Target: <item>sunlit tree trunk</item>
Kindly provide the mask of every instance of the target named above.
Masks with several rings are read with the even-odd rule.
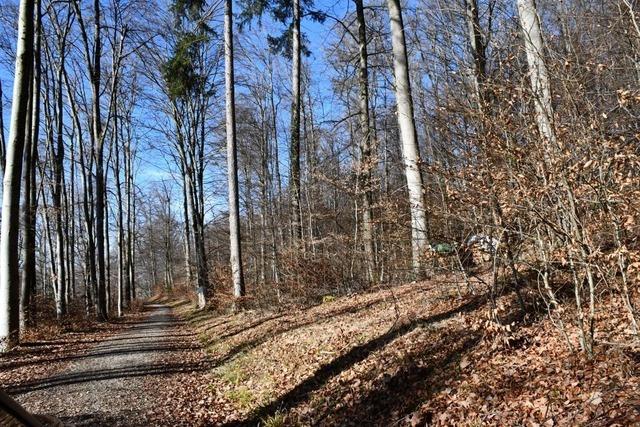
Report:
[[[3,98],[2,84],[0,80],[0,178],[3,177],[6,159],[6,143],[5,139],[4,118],[4,113],[2,100]]]
[[[547,144],[555,145],[556,138],[552,123],[553,119],[553,111],[549,78],[547,68],[543,58],[544,46],[539,18],[537,12],[534,0],[518,0],[517,3],[520,21],[529,71],[529,76],[535,104],[536,120],[539,132]]]
[[[20,224],[20,198],[24,142],[27,125],[29,94],[29,87],[31,83],[33,66],[34,12],[34,0],[21,0],[19,8],[18,35],[14,80],[12,109],[9,138],[6,155],[6,163],[3,184],[2,218],[0,240],[0,352],[4,352],[16,345],[19,339],[19,306],[20,286],[18,241]]]
[[[422,275],[422,259],[427,247],[427,224],[422,175],[420,169],[420,158],[414,114],[410,83],[407,51],[400,0],[387,0],[388,4],[392,41],[398,123],[402,142],[402,153],[408,190],[411,213],[412,261],[414,275],[418,277]]]
[[[245,295],[245,287],[243,274],[239,206],[236,136],[234,74],[233,29],[232,0],[226,0],[225,5],[224,35],[225,43],[225,74],[226,96],[226,129],[227,151],[229,219],[230,247],[230,259],[232,274],[234,297],[240,297]]]
[[[563,222],[567,229],[566,234],[575,242],[579,242],[576,249],[570,252],[569,265],[573,271],[574,285],[574,295],[576,300],[578,324],[580,328],[580,337],[581,347],[589,356],[593,356],[593,351],[595,327],[595,276],[591,262],[589,246],[583,243],[589,240],[585,238],[588,231],[582,224],[574,191],[575,184],[571,183],[565,170],[561,169],[559,173],[560,183],[564,193],[564,199],[559,202],[563,217]],[[554,113],[549,75],[543,54],[545,48],[540,20],[534,0],[517,0],[517,6],[527,59],[528,68],[535,109],[535,118],[539,133],[543,141],[543,149],[546,167],[552,167],[554,160],[562,155],[553,124]],[[588,310],[586,317],[582,309],[582,295],[583,279],[588,284]],[[578,277],[578,269],[584,270],[584,279]]]

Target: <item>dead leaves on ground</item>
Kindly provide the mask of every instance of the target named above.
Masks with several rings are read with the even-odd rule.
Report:
[[[264,423],[273,418],[288,425],[533,425],[547,426],[585,424],[602,425],[629,424],[638,416],[638,360],[621,351],[603,348],[593,361],[586,361],[578,354],[573,354],[551,322],[542,318],[526,328],[516,324],[500,325],[488,323],[486,305],[432,322],[414,322],[461,306],[464,302],[455,297],[455,290],[431,283],[420,283],[330,301],[310,309],[277,314],[248,311],[226,316],[196,316],[187,328],[194,330],[204,347],[190,355],[212,366],[204,373],[180,374],[166,387],[167,405],[155,414],[156,419],[192,425],[233,425],[243,422]],[[512,295],[499,302],[507,311],[515,305]],[[608,321],[617,326],[614,313]]]

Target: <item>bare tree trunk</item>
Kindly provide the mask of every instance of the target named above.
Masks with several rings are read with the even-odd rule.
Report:
[[[4,130],[4,125],[3,99],[2,83],[0,80],[0,177],[4,176],[4,171],[6,160],[6,146]]]
[[[65,242],[62,209],[62,196],[64,165],[64,153],[63,124],[64,116],[62,92],[62,77],[64,65],[64,51],[66,48],[63,38],[59,46],[60,61],[58,68],[56,79],[57,83],[55,98],[56,102],[56,146],[55,150],[51,146],[52,159],[54,162],[54,181],[52,190],[53,207],[55,215],[56,227],[56,287],[57,291],[56,308],[56,317],[59,319],[66,315],[67,308],[65,303],[66,287],[66,270],[64,252]]]
[[[245,295],[245,287],[243,274],[239,206],[236,136],[234,74],[233,28],[232,13],[232,0],[225,0],[225,19],[224,23],[225,39],[225,73],[226,95],[226,129],[227,151],[229,219],[230,247],[230,259],[233,283],[234,297],[241,297]]]
[[[127,282],[130,286],[129,301],[132,301],[136,299],[136,291],[135,268],[136,267],[135,260],[135,240],[137,223],[136,214],[136,199],[133,184],[133,168],[131,154],[128,159],[129,163],[129,169],[130,173],[129,180],[131,199],[131,213],[129,217],[130,223],[130,227],[128,231],[128,238],[127,242],[128,246],[128,268],[129,278]]]
[[[124,283],[125,281],[125,261],[124,252],[125,248],[124,241],[124,209],[123,204],[120,161],[121,160],[120,149],[120,141],[119,139],[120,131],[118,127],[118,114],[115,114],[113,121],[113,130],[115,157],[113,168],[115,183],[117,207],[117,242],[118,250],[117,261],[118,267],[117,304],[117,315],[121,317],[126,307]],[[116,96],[117,92],[112,95]]]
[[[540,134],[546,140],[545,142],[554,146],[556,143],[556,139],[552,124],[553,118],[553,111],[549,78],[547,69],[543,57],[544,47],[539,18],[537,14],[535,0],[518,0],[517,3],[520,21],[523,32],[524,42],[529,71],[531,86],[534,97],[536,116],[536,121]]]
[[[76,198],[75,175],[75,150],[73,139],[71,142],[70,165],[70,186],[69,190],[70,194],[70,199],[68,217],[70,233],[68,237],[69,245],[69,251],[68,255],[69,259],[69,283],[72,298],[76,298],[76,275],[75,264],[76,242]]]
[[[108,202],[105,202],[105,218],[104,222],[105,226],[104,230],[105,236],[105,266],[106,288],[106,309],[107,313],[110,313],[112,308],[111,275],[110,238],[110,221],[109,217],[110,207]],[[107,181],[108,173],[108,161],[107,164],[107,170],[105,173],[105,201],[107,201],[108,187]]]
[[[369,103],[368,60],[366,26],[363,4],[363,0],[354,0],[355,4],[358,23],[359,59],[360,117],[362,140],[360,146],[360,161],[359,170],[362,199],[362,231],[368,278],[369,282],[375,282],[377,278],[377,270],[376,266],[373,215],[373,193],[372,172],[376,166],[372,148],[372,135],[370,125]]]
[[[41,40],[41,1],[35,0],[35,32],[34,74],[32,83],[31,106],[30,141],[25,141],[25,155],[23,176],[24,182],[24,197],[22,214],[23,234],[23,271],[20,296],[20,329],[24,330],[31,322],[31,312],[32,292],[35,288],[36,276],[36,211],[37,207],[36,186],[36,164],[38,160],[40,101],[41,69],[41,56],[40,52]],[[1,132],[4,133],[4,126],[0,123]],[[0,161],[4,167],[4,157]],[[4,139],[0,143],[4,146]],[[0,88],[0,101],[2,96]],[[0,117],[2,112],[0,107]]]
[[[292,47],[292,82],[291,121],[290,169],[291,216],[292,234],[295,244],[299,244],[302,237],[301,208],[300,156],[301,90],[301,43],[300,26],[301,22],[300,9],[300,0],[293,0],[293,24]]]
[[[34,0],[21,0],[19,8],[18,37],[16,55],[10,134],[7,149],[5,171],[3,181],[3,197],[0,248],[0,352],[4,352],[16,345],[19,340],[19,306],[20,286],[18,241],[19,235],[21,177],[26,127],[31,124],[27,124],[29,97],[29,87],[32,80],[34,24],[33,20],[34,8]]]
[[[477,102],[480,107],[484,99],[483,83],[485,79],[486,67],[486,46],[481,32],[478,4],[478,0],[465,0],[466,4],[466,17],[470,44],[474,62],[474,90]]]
[[[79,151],[79,156],[80,168],[82,176],[82,191],[83,197],[82,201],[85,235],[85,254],[84,258],[85,264],[85,298],[87,314],[91,313],[91,308],[95,299],[95,293],[94,291],[97,287],[97,276],[95,250],[94,207],[93,202],[93,187],[91,171],[93,167],[93,157],[87,154],[83,143],[81,123],[77,103],[67,74],[63,67],[63,73],[75,131],[77,132],[77,140]]]
[[[567,229],[566,234],[578,248],[569,256],[569,264],[573,270],[574,290],[578,315],[578,323],[580,328],[582,349],[591,357],[593,353],[593,346],[595,327],[595,279],[590,257],[590,250],[586,243],[585,235],[589,232],[582,225],[574,191],[565,170],[561,169],[559,173],[560,183],[565,193],[564,200],[560,201],[564,223]],[[544,45],[540,21],[534,0],[518,0],[517,5],[527,58],[531,87],[534,99],[536,124],[544,145],[545,162],[552,166],[552,161],[560,155],[561,149],[558,143],[553,124],[554,111],[552,103],[551,89],[548,71],[543,57]],[[585,280],[588,285],[588,315],[585,323],[584,319],[581,291]],[[584,278],[578,274],[578,268],[584,269]],[[553,155],[554,159],[549,158]]]
[[[127,207],[126,232],[126,279],[124,285],[124,303],[125,307],[130,307],[132,297],[135,293],[135,272],[133,263],[134,255],[134,244],[133,246],[134,230],[135,202],[133,193],[134,189],[133,184],[133,158],[134,152],[131,146],[132,143],[129,131],[127,131],[127,144],[125,150],[125,172]]]
[[[104,168],[103,137],[100,100],[101,60],[101,8],[99,0],[94,0],[94,39],[93,68],[91,74],[93,103],[92,108],[94,153],[96,166],[95,173],[95,213],[96,225],[97,273],[97,318],[103,321],[108,319],[106,279],[104,218],[105,214],[105,197],[106,193],[105,186]]]
[[[193,284],[191,262],[191,252],[192,246],[191,231],[187,198],[188,194],[186,176],[186,172],[183,169],[182,175],[183,204],[184,228],[184,232],[185,270],[187,278],[187,283],[190,287]],[[183,164],[182,169],[185,167]]]
[[[407,51],[400,0],[388,0],[394,62],[395,85],[398,120],[402,142],[402,151],[408,190],[411,213],[412,253],[413,272],[416,277],[420,277],[422,273],[422,259],[427,247],[427,225],[422,176],[420,169],[420,157],[414,118],[413,103],[411,93]]]

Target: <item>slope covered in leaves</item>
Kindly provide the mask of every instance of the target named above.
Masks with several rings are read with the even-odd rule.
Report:
[[[250,311],[224,315],[196,310],[185,304],[177,309],[188,320],[183,327],[201,347],[185,356],[209,368],[203,371],[173,375],[163,386],[166,404],[149,415],[159,422],[188,425],[452,425],[627,425],[640,421],[640,354],[637,347],[614,345],[610,342],[626,338],[622,313],[599,313],[599,322],[611,326],[598,338],[602,343],[592,361],[570,349],[567,339],[576,347],[577,333],[568,327],[566,339],[543,314],[533,309],[524,314],[513,293],[505,291],[492,310],[503,320],[502,325],[488,321],[491,304],[479,290],[459,296],[457,286],[444,282],[429,281],[382,289],[370,293],[334,299],[330,297],[315,307],[270,313]],[[534,307],[535,292],[524,293],[528,306]]]

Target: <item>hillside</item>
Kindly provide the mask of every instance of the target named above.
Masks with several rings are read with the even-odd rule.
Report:
[[[507,292],[497,300],[498,317],[511,322],[502,327],[488,321],[489,303],[485,297],[468,293],[459,299],[454,284],[430,280],[336,299],[327,296],[319,306],[271,313],[248,311],[226,315],[197,311],[184,301],[173,303],[177,313],[188,321],[181,327],[201,346],[188,356],[209,366],[205,372],[185,373],[172,377],[165,393],[168,404],[154,411],[155,418],[179,424],[222,425],[414,425],[629,425],[640,422],[640,353],[638,347],[611,344],[629,332],[621,329],[620,313],[599,313],[599,325],[608,332],[598,334],[599,345],[593,361],[571,351],[565,339],[544,313],[532,311],[523,316],[513,294]],[[577,347],[577,331],[569,329],[567,338]],[[533,303],[533,291],[526,297]]]

